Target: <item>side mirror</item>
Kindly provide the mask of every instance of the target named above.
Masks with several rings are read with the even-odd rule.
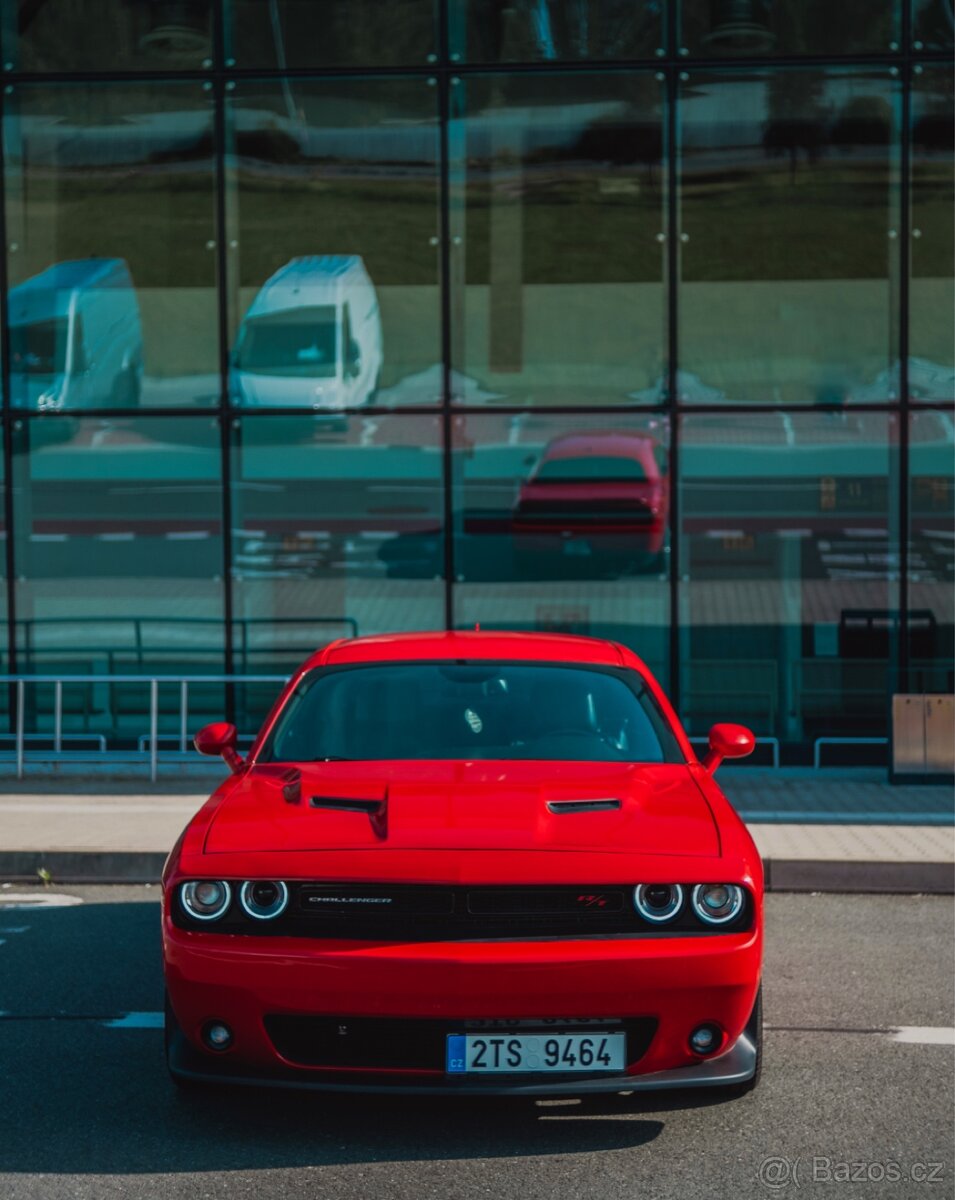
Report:
[[[195,749],[201,754],[211,756],[221,756],[233,772],[237,772],[243,765],[243,760],[236,751],[237,731],[235,726],[225,721],[208,725],[199,731],[194,738]]]
[[[751,754],[755,746],[755,738],[752,732],[742,725],[723,723],[712,726],[709,736],[709,750],[703,762],[704,769],[713,774],[724,758],[740,758]]]

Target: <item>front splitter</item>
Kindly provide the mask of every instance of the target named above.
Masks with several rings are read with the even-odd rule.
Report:
[[[347,1082],[315,1077],[312,1073],[288,1068],[257,1074],[247,1073],[240,1067],[233,1067],[226,1056],[213,1060],[197,1053],[178,1028],[172,1031],[168,1043],[168,1066],[173,1079],[188,1083],[362,1094],[499,1096],[545,1097],[697,1088],[730,1087],[747,1083],[755,1076],[758,1050],[746,1031],[729,1051],[717,1057],[688,1067],[639,1075],[616,1075],[584,1078],[540,1079],[504,1083],[500,1078],[463,1079],[452,1082],[441,1076],[433,1076],[434,1082],[409,1082],[406,1076],[391,1084],[369,1073],[359,1081]]]

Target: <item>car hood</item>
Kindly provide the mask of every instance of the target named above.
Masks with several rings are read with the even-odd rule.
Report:
[[[721,850],[713,814],[686,766],[563,762],[399,762],[260,765],[245,772],[218,806],[205,838],[205,853],[284,852],[331,850],[541,850],[594,851],[652,855],[717,856]],[[301,771],[300,787],[288,784],[289,770]],[[609,802],[577,809],[574,802]]]

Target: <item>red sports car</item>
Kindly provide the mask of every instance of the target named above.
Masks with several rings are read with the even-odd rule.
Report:
[[[666,449],[650,435],[623,431],[569,432],[549,442],[529,477],[520,487],[512,517],[512,535],[516,553],[527,562],[559,557],[566,567],[573,561],[584,565],[591,574],[596,560],[610,560],[620,567],[633,566],[643,570],[659,570],[663,561],[668,514],[667,459]]]
[[[345,1090],[549,1094],[696,1086],[749,1090],[758,1078],[761,1036],[762,870],[754,842],[712,777],[722,758],[750,753],[754,737],[740,726],[716,725],[701,764],[660,688],[634,653],[616,643],[566,635],[467,632],[370,637],[334,642],[308,660],[287,685],[244,761],[237,755],[232,725],[210,725],[195,738],[200,752],[222,754],[233,772],[189,823],[164,870],[162,924],[169,1069],[179,1083],[228,1082]]]

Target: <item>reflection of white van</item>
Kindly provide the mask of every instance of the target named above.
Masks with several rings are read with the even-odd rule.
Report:
[[[253,406],[302,406],[341,409],[371,402],[378,388],[383,357],[381,325],[377,293],[360,256],[310,256],[293,259],[274,274],[257,293],[240,326],[232,358],[231,384],[234,404]]]
[[[131,406],[138,404],[142,377],[142,333],[138,302],[130,273],[124,259],[91,259],[62,261],[10,289],[9,298],[11,392],[13,405],[46,411],[66,409]]]

